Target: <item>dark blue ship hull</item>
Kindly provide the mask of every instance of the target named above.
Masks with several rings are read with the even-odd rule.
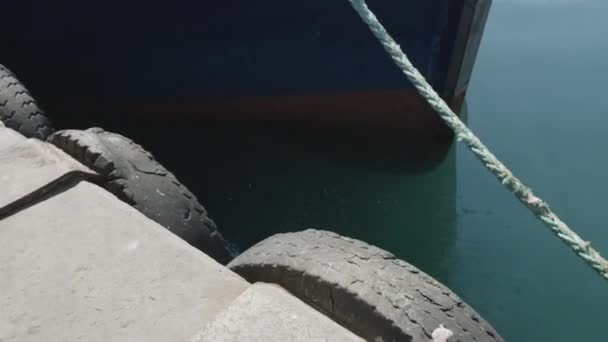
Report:
[[[134,1],[112,2],[7,0],[1,25],[4,42],[0,51],[0,62],[18,74],[52,116],[73,116],[86,114],[143,116],[152,121],[181,117],[227,119],[292,120],[345,124],[418,126],[422,128],[434,123],[419,118],[428,108],[388,57],[346,0],[277,1]],[[490,0],[369,0],[370,7],[438,92],[456,109],[461,106],[490,4]]]

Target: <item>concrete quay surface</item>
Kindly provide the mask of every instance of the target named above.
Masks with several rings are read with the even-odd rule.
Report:
[[[92,182],[97,175],[55,147],[40,141],[26,138],[0,124],[0,341],[193,341],[361,341],[363,340],[276,285],[258,283],[251,284]]]

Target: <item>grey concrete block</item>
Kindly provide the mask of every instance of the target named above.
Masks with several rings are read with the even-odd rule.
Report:
[[[52,145],[43,142],[35,139],[28,139],[13,130],[6,128],[0,128],[0,216],[6,215],[9,207],[21,199],[35,197],[36,192],[42,194],[56,183],[71,177],[82,177],[95,175],[95,173]]]
[[[347,330],[276,285],[256,283],[240,295],[227,309],[223,311],[208,325],[189,341],[196,342],[221,341],[225,342],[258,341],[291,341],[295,342],[336,341],[360,342],[365,341]]]
[[[184,341],[191,337],[249,286],[244,280],[101,188],[87,182],[81,182],[66,190],[0,221],[0,341],[36,341]]]

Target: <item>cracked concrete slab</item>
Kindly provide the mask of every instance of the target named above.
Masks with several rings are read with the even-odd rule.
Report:
[[[223,311],[209,324],[189,341],[192,342],[219,341],[228,342],[255,341],[264,341],[319,342],[324,341],[347,342],[363,342],[364,340],[336,323],[278,286],[269,284],[256,283],[243,292],[228,308]]]
[[[88,341],[185,341],[192,337],[245,290],[250,285],[243,279],[101,188],[84,180],[0,221],[0,340],[25,342],[44,341],[73,341],[81,339]]]
[[[0,217],[8,214],[23,201],[30,200],[35,197],[42,196],[46,191],[67,178],[73,177],[78,178],[94,177],[96,173],[81,164],[54,146],[35,139],[28,139],[11,129],[5,128],[0,128],[0,190]]]

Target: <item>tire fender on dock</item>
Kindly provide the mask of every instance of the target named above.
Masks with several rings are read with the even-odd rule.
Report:
[[[170,172],[154,159],[152,154],[131,140],[119,134],[105,131],[100,128],[92,128],[85,130],[62,130],[51,135],[47,140],[99,174],[105,179],[100,185],[153,220],[224,265],[232,258],[226,242],[218,231],[214,221],[209,218],[207,212],[194,195]]]
[[[0,119],[5,126],[13,129],[23,135],[29,138],[36,138],[44,141],[48,136],[54,132],[50,121],[44,112],[40,108],[25,86],[16,77],[10,70],[2,65],[0,65]]]
[[[448,288],[415,267],[374,246],[327,231],[309,229],[301,232],[278,234],[266,239],[238,256],[227,266],[250,282],[266,282],[280,285],[302,300],[316,308],[340,324],[369,341],[404,341],[423,342],[444,340],[450,335],[450,341],[503,341],[499,334],[469,306]]]

